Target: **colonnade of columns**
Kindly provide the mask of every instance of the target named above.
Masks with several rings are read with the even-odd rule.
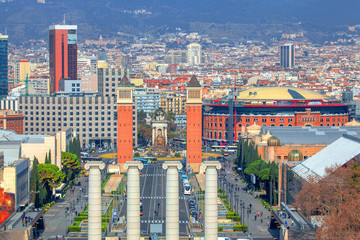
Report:
[[[140,240],[140,179],[139,170],[143,169],[143,164],[139,161],[129,161],[124,164],[124,167],[127,171],[127,240]],[[167,170],[166,193],[166,240],[179,240],[179,185],[178,170],[182,169],[182,164],[178,161],[166,161],[163,165],[163,169]],[[216,161],[205,161],[200,165],[205,171],[205,240],[217,240],[218,236],[218,222],[217,185],[217,172],[221,167],[220,163]],[[84,165],[89,172],[89,204],[88,235],[88,240],[101,240],[101,177],[100,170],[104,169],[105,164],[101,162],[91,162]]]

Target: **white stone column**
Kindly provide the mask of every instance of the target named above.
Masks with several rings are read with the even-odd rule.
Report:
[[[221,168],[221,164],[217,161],[204,161],[201,166],[205,171],[205,229],[205,240],[218,240],[218,202],[217,204],[218,187],[217,182],[218,178],[217,171]]]
[[[100,170],[102,170],[105,168],[105,164],[102,162],[97,161],[93,162],[89,162],[85,164],[85,168],[89,173],[88,197],[88,240],[102,240],[101,221],[102,223],[101,214],[101,174]]]
[[[162,166],[164,170],[167,170],[166,191],[166,240],[179,240],[179,183],[178,170],[182,169],[182,164],[178,161],[165,161]]]
[[[127,240],[140,240],[140,181],[139,170],[143,169],[143,164],[139,161],[129,161],[124,164],[124,167],[127,171],[127,190],[126,188],[127,194]]]

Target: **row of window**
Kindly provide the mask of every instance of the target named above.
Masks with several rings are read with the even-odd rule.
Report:
[[[34,109],[39,110],[39,109],[44,110],[45,108],[45,106],[40,106],[42,107],[37,106],[33,106],[27,107],[29,106],[24,106],[24,109],[27,110],[29,109],[32,110]],[[84,106],[83,105],[82,110],[99,110],[99,107],[100,106],[94,106],[94,108],[90,105],[86,106]],[[59,106],[58,105],[57,110],[67,110],[67,106]],[[109,111],[111,108],[111,106],[106,106],[108,107],[102,106],[100,108],[102,110],[108,109]],[[70,105],[69,110],[74,110],[74,107]],[[80,110],[80,107],[76,105],[75,110]],[[113,109],[116,110],[117,106],[115,105],[114,104]],[[52,106],[52,110],[54,110],[57,108],[54,106]],[[19,109],[22,110],[23,108],[23,106],[19,106]],[[49,110],[50,110],[50,106],[47,106],[46,109]]]

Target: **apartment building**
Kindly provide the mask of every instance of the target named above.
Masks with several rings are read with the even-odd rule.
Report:
[[[140,111],[142,110],[147,113],[153,113],[155,110],[159,108],[160,104],[160,93],[158,89],[152,88],[135,88],[133,92],[133,95],[135,99],[135,102],[137,106],[137,110]]]
[[[185,95],[171,94],[164,92],[162,92],[160,98],[160,107],[166,112],[170,112],[168,111],[175,113],[175,115],[186,115],[186,97]]]

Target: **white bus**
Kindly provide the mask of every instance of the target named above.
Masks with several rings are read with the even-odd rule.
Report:
[[[185,181],[183,185],[184,189],[184,195],[190,195],[191,193],[191,186],[189,182],[187,180],[186,183]]]

